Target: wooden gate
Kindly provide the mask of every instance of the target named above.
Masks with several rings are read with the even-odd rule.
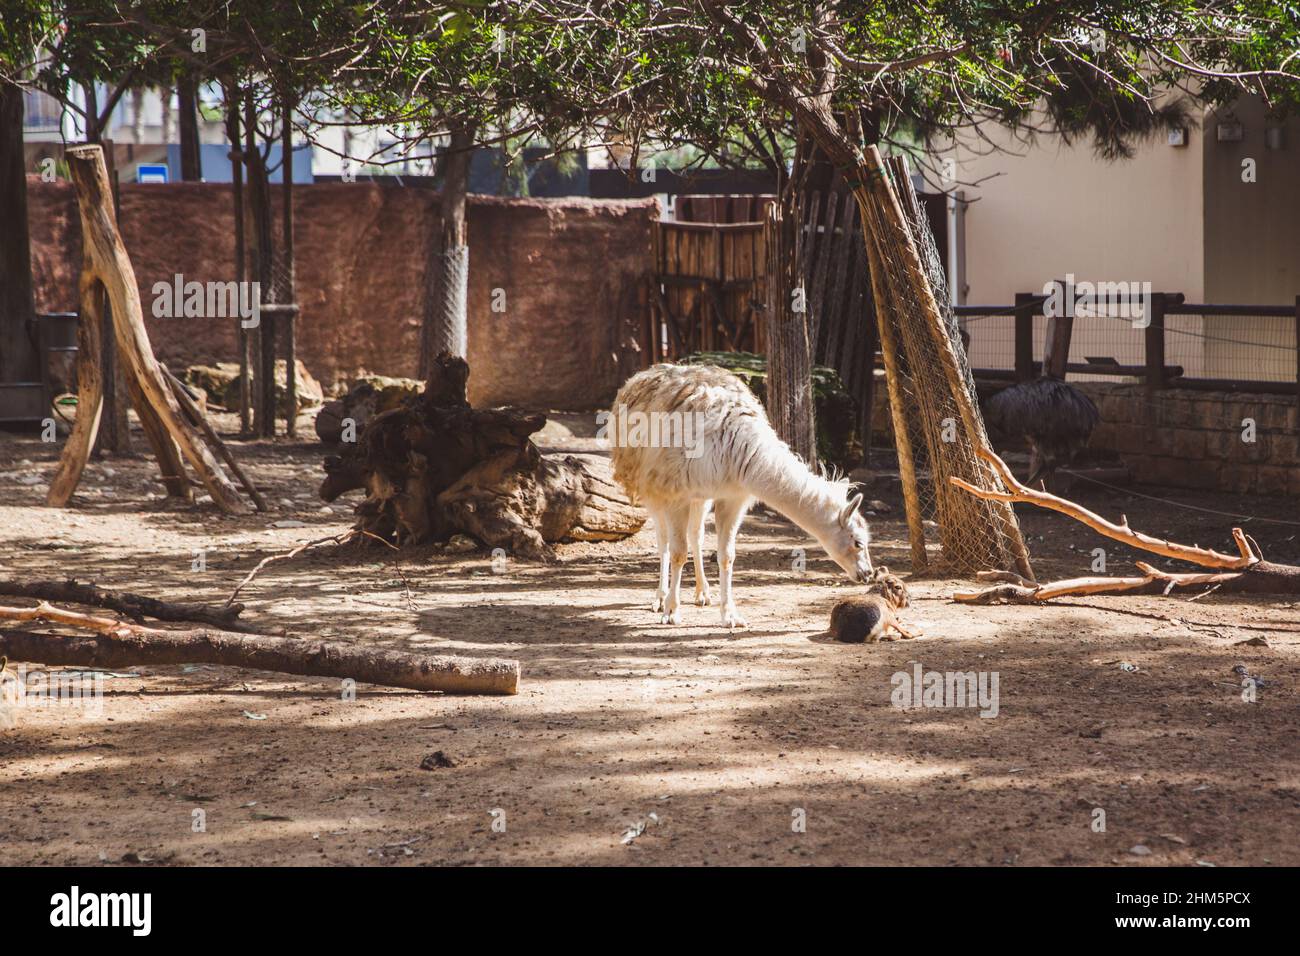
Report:
[[[741,351],[761,353],[764,349],[761,311],[766,295],[766,254],[762,223],[710,223],[660,222],[654,232],[655,264],[643,354],[649,363],[675,360],[697,351]]]

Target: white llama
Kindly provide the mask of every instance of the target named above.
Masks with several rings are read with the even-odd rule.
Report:
[[[754,499],[762,500],[813,536],[853,581],[866,581],[872,572],[867,524],[858,511],[862,495],[850,497],[847,480],[833,481],[814,473],[772,430],[762,406],[737,376],[714,366],[658,365],[634,375],[621,387],[606,423],[615,475],[631,497],[645,505],[655,523],[660,557],[660,581],[654,605],[663,623],[680,624],[680,583],[689,548],[695,552],[696,604],[712,603],[702,560],[704,521],[711,502],[715,516],[722,624],[729,628],[746,625],[735,606],[732,579],[737,531]]]

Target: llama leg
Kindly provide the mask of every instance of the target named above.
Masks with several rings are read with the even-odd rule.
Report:
[[[667,598],[669,583],[669,542],[667,522],[664,512],[657,510],[648,509],[656,531],[660,573],[659,584],[652,607],[652,611],[659,612],[663,609]]]
[[[731,629],[746,626],[746,621],[736,610],[732,585],[732,576],[735,558],[737,533],[750,503],[745,499],[724,499],[715,501],[714,508],[720,576],[721,615],[723,625]]]
[[[680,598],[680,585],[684,567],[688,558],[688,526],[690,515],[689,503],[683,502],[665,509],[667,524],[670,581],[666,599],[662,608],[661,623],[677,625],[681,623]]]
[[[707,606],[712,603],[711,594],[704,561],[705,520],[709,505],[707,501],[697,500],[691,504],[689,526],[690,546],[694,560],[695,582],[695,604],[701,606]]]

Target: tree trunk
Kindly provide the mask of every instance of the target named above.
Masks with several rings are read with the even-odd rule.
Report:
[[[257,117],[252,88],[246,92],[245,109],[245,136],[244,155],[247,173],[246,197],[247,201],[248,247],[251,279],[259,284],[258,298],[265,303],[272,288],[272,248],[270,200],[266,169],[257,142]],[[276,318],[273,312],[261,313],[257,334],[257,371],[254,390],[254,433],[264,437],[275,437],[275,388]]]
[[[232,78],[223,86],[226,108],[226,133],[230,148],[229,158],[231,163],[235,256],[235,278],[241,289],[245,280],[245,217],[239,109],[239,92],[235,82]],[[236,317],[239,352],[240,376],[239,384],[241,436],[251,435],[251,396],[250,361],[251,339],[242,317]]]
[[[292,116],[295,105],[290,95],[286,93],[283,103],[281,140],[282,156],[282,259],[277,301],[288,304],[296,303],[294,243]],[[284,340],[286,371],[286,433],[288,437],[296,437],[297,403],[296,349],[296,312],[290,311],[284,314],[285,326]]]
[[[191,69],[186,69],[179,78],[177,87],[179,119],[180,159],[181,181],[196,182],[201,180],[200,140],[198,118],[197,78]]]
[[[30,334],[35,318],[35,311],[30,252],[23,128],[24,102],[22,89],[14,85],[0,82],[0,222],[7,224],[0,231],[0,324],[0,382],[41,382],[40,357]]]
[[[815,415],[811,381],[812,358],[807,319],[808,315],[801,285],[801,250],[800,234],[803,204],[794,200],[793,190],[788,190],[790,201],[770,204],[765,230],[768,286],[766,303],[767,381],[766,401],[769,417],[776,432],[804,461],[815,467],[817,460]]]
[[[426,288],[428,295],[422,332],[420,375],[424,378],[433,366],[435,357],[444,352],[463,359],[467,354],[467,297],[469,256],[466,213],[470,163],[475,134],[472,126],[459,125],[452,128],[449,146],[443,156],[440,243],[428,250]]]

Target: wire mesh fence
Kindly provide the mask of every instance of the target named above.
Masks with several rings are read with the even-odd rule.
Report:
[[[864,210],[871,228],[870,261],[900,463],[900,474],[907,505],[914,573],[922,571],[959,574],[988,569],[1017,570],[1026,575],[1032,574],[1014,513],[1005,502],[983,500],[953,486],[948,479],[957,476],[980,488],[998,488],[998,479],[977,453],[989,445],[978,411],[974,380],[966,363],[960,360],[962,347],[957,320],[948,302],[945,276],[929,225],[913,191],[904,162],[889,163],[890,179],[902,209],[903,223],[893,223],[881,197]],[[916,254],[923,275],[915,274]],[[938,324],[930,319],[937,306]]]

